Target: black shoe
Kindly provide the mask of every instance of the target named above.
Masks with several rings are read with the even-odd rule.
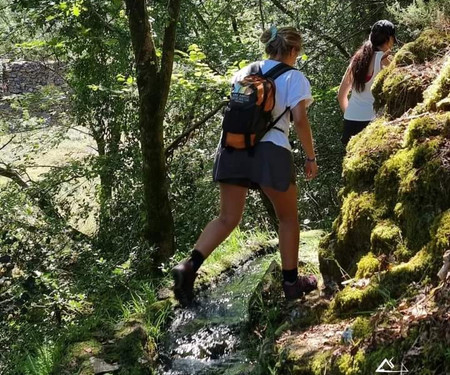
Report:
[[[296,282],[292,284],[287,283],[283,281],[283,289],[287,300],[294,300],[300,298],[304,295],[309,293],[317,288],[317,279],[313,274],[308,276],[299,276]]]
[[[188,260],[184,260],[172,269],[172,274],[174,281],[174,290],[175,298],[179,301],[180,305],[184,307],[188,306],[192,303],[194,296],[193,290],[194,282],[198,274],[194,271],[192,263]]]

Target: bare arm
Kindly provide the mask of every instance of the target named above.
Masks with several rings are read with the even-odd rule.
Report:
[[[387,50],[384,54],[381,61],[381,68],[385,68],[386,67],[392,62],[393,58],[391,54],[391,50]]]
[[[298,137],[302,145],[302,147],[306,155],[307,159],[305,166],[305,175],[308,180],[315,178],[318,172],[317,163],[315,159],[315,154],[312,133],[310,125],[307,114],[306,100],[301,100],[291,111],[293,116],[295,128]]]
[[[348,96],[352,87],[353,83],[353,80],[351,72],[350,65],[349,65],[339,87],[338,96],[338,101],[342,112],[346,112],[345,111],[348,105]]]

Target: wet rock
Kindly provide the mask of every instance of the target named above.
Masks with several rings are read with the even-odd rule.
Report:
[[[120,368],[120,366],[118,365],[112,365],[99,358],[93,357],[92,356],[89,360],[93,368],[94,373],[97,374],[104,374],[113,372],[117,372]]]

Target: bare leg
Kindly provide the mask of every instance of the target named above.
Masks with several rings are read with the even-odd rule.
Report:
[[[297,190],[296,185],[291,184],[286,192],[281,192],[268,187],[263,187],[262,189],[272,202],[279,221],[279,244],[283,270],[289,270],[296,269],[298,265],[299,233],[299,227],[297,207]]]
[[[227,238],[232,231],[240,222],[244,208],[246,196],[248,188],[230,184],[220,183],[220,216],[213,220],[207,225],[198,239],[195,248],[202,253],[205,259],[212,253],[215,248]]]

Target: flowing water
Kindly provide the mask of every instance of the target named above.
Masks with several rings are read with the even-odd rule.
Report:
[[[174,318],[166,336],[166,341],[160,354],[163,364],[160,368],[158,373],[171,375],[216,374],[236,375],[249,374],[254,366],[247,358],[247,350],[243,336],[243,332],[249,317],[248,308],[250,299],[253,292],[275,259],[276,255],[270,255],[251,260],[238,268],[233,273],[213,287],[200,293],[194,306],[186,309],[176,309]]]

